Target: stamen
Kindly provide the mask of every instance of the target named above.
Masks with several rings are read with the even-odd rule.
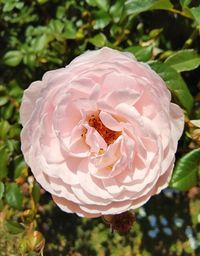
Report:
[[[100,149],[98,154],[100,155],[104,154],[105,151],[101,148]]]
[[[108,128],[104,125],[100,119],[98,114],[92,114],[88,119],[88,123],[90,126],[95,128],[98,132],[104,139],[108,145],[112,144],[121,134],[121,132],[115,131],[113,131]]]

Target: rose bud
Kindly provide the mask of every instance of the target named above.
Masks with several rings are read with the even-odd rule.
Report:
[[[115,215],[109,215],[103,216],[103,220],[111,227],[112,231],[115,230],[119,232],[120,233],[126,233],[130,230],[132,226],[135,221],[135,214],[133,212],[129,211],[119,214]]]

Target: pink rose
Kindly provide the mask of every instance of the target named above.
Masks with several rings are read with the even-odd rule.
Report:
[[[103,48],[95,51],[88,51],[75,59],[67,67],[48,72],[44,75],[42,81],[35,81],[24,93],[20,111],[23,128],[21,135],[22,149],[26,162],[31,168],[36,179],[47,191],[51,193],[56,204],[63,210],[67,212],[76,213],[80,216],[93,217],[111,214],[118,214],[128,210],[137,208],[142,205],[153,195],[158,193],[168,185],[174,164],[174,158],[177,147],[177,142],[183,132],[183,113],[179,106],[170,102],[171,95],[164,82],[148,65],[136,61],[131,54],[121,52],[108,48]]]

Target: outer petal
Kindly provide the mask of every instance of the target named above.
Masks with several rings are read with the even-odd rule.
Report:
[[[43,84],[44,83],[40,81],[36,81],[31,84],[28,89],[25,90],[23,95],[22,102],[20,108],[20,121],[23,126],[24,126],[29,119],[33,112],[38,98],[41,97],[41,91]]]

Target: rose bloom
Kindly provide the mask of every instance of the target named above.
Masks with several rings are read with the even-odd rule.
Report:
[[[74,59],[70,64],[65,67],[45,73],[41,81],[34,82],[24,91],[20,112],[20,116],[23,127],[21,134],[22,150],[25,160],[30,167],[36,179],[44,189],[51,193],[54,201],[64,211],[87,217],[97,217],[102,215],[117,214],[136,208],[142,205],[153,195],[158,193],[167,186],[173,169],[178,140],[183,132],[183,113],[178,105],[171,103],[171,95],[164,82],[147,64],[137,62],[131,54],[122,52],[105,47],[99,50],[89,51]]]

